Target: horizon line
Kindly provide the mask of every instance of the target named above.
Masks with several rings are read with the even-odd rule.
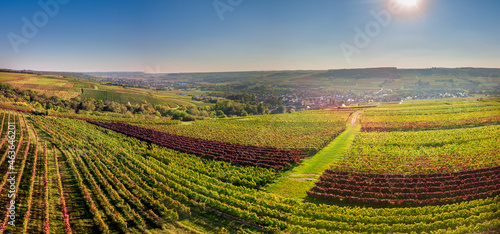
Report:
[[[184,72],[165,72],[151,73],[144,71],[108,71],[82,71],[46,70],[19,69],[1,68],[0,70],[25,71],[42,72],[53,72],[76,73],[82,73],[80,74],[89,73],[131,73],[154,74],[193,74],[216,73],[238,73],[261,72],[273,72],[296,71],[319,71],[342,70],[350,70],[371,69],[390,68],[394,68],[400,70],[413,70],[436,69],[463,69],[467,68],[478,69],[500,69],[500,67],[469,67],[465,66],[457,67],[432,67],[410,68],[405,68],[386,66],[379,67],[369,67],[347,68],[343,68],[321,69],[298,69],[290,70],[292,69],[260,70],[252,70],[214,71],[210,71],[202,72],[204,71]]]

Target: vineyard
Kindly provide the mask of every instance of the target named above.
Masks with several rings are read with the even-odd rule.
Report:
[[[322,175],[305,200],[286,198],[262,190],[262,187],[271,183],[306,156],[303,150],[319,149],[344,130],[352,110],[326,110],[280,115],[260,116],[238,119],[196,122],[190,125],[158,125],[146,127],[136,123],[130,124],[30,115],[12,111],[0,111],[1,128],[0,143],[1,201],[2,232],[19,233],[159,233],[167,232],[186,233],[280,233],[364,233],[368,232],[391,233],[477,233],[498,231],[500,226],[500,167],[498,141],[500,126],[493,124],[482,126],[422,131],[366,132],[357,133],[353,144],[344,156]],[[16,174],[16,188],[12,190],[9,171],[11,148],[17,149],[14,170]],[[11,220],[10,193],[15,195],[15,226],[8,225]],[[9,138],[8,129],[13,127],[14,122],[16,133],[14,142]],[[270,134],[289,134],[277,136],[274,142],[264,129],[269,129]],[[268,140],[257,142],[248,137],[253,133],[253,137]],[[185,127],[184,134],[172,135]],[[194,136],[196,127],[200,129],[199,137]],[[254,128],[249,134],[243,131]]]
[[[181,100],[166,98],[159,98],[151,95],[140,93],[136,93],[129,91],[132,93],[125,93],[112,90],[102,90],[84,89],[82,94],[80,96],[82,99],[87,98],[93,98],[97,100],[112,100],[119,103],[124,104],[129,103],[133,105],[142,103],[145,101],[154,105],[163,105],[171,107],[177,107],[180,105],[186,105],[188,106],[193,104]]]
[[[363,131],[381,131],[404,130],[439,129],[448,128],[455,128],[463,126],[476,126],[499,123],[500,121],[500,99],[491,99],[483,101],[473,101],[461,102],[457,101],[445,102],[426,102],[387,106],[382,106],[366,111],[361,118]]]
[[[405,174],[450,172],[477,169],[500,165],[500,150],[498,142],[500,141],[500,125],[469,128],[427,131],[393,132],[364,132],[357,135],[351,148],[342,159],[333,168],[339,171],[356,171],[378,173]]]
[[[451,173],[417,174],[410,176],[394,174],[382,174],[351,172],[338,172],[327,170],[320,179],[316,186],[312,190],[308,192],[309,196],[331,201],[346,202],[359,205],[392,206],[412,206],[431,205],[453,203],[490,197],[500,195],[500,166],[495,167]]]
[[[256,166],[281,170],[290,167],[293,163],[297,163],[308,155],[301,151],[290,151],[267,147],[246,146],[199,139],[169,134],[139,127],[132,125],[121,123],[112,123],[89,121],[90,123],[119,132],[132,137],[172,149],[177,151],[214,159],[225,161],[238,165],[247,165]]]
[[[383,106],[366,110],[361,120],[376,120],[381,122],[363,122],[362,132],[357,135],[347,153],[319,178],[314,187],[307,192],[310,199],[335,204],[345,204],[372,207],[423,207],[457,203],[491,197],[497,197],[500,193],[500,156],[500,126],[495,125],[495,121],[487,122],[479,122],[484,116],[500,115],[500,106],[494,100],[482,103],[473,102],[433,103],[428,102],[395,106]],[[415,120],[420,123],[438,122],[443,124],[426,126],[411,124]],[[371,128],[373,123],[386,126],[382,128]],[[453,114],[457,118],[447,122]],[[469,122],[464,125],[463,119]],[[443,106],[451,105],[450,109]]]
[[[333,110],[303,111],[284,115],[266,115],[235,119],[230,119],[226,120],[222,119],[196,122],[192,125],[166,126],[162,126],[143,124],[137,124],[137,126],[172,134],[234,144],[249,145],[265,147],[271,147],[283,149],[298,149],[306,151],[317,152],[338,135],[345,130],[347,118],[355,111],[347,109],[335,109]]]

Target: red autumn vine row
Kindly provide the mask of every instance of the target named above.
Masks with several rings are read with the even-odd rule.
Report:
[[[374,182],[391,180],[393,182],[409,182],[440,181],[448,181],[456,179],[464,179],[477,177],[484,176],[488,176],[495,175],[500,172],[500,166],[496,166],[492,167],[488,167],[479,169],[471,170],[467,170],[455,172],[441,173],[417,174],[388,174],[368,173],[364,172],[344,171],[336,171],[329,169],[325,170],[323,175],[337,178],[342,179],[349,178],[353,178],[359,181],[369,180]]]
[[[458,120],[457,119],[453,125],[447,123],[436,121],[426,121],[396,122],[362,122],[362,126],[361,130],[364,131],[370,132],[374,131],[381,132],[396,130],[416,130],[432,128],[450,128],[454,126],[479,125],[484,124],[495,123],[500,122],[500,116],[494,116],[490,117],[480,117]]]
[[[500,166],[481,169],[450,173],[438,173],[426,175],[422,174],[414,175],[388,175],[368,173],[350,172],[335,172],[329,169],[321,176],[319,181],[308,193],[309,197],[328,200],[338,202],[346,202],[361,205],[382,205],[386,206],[399,205],[412,206],[429,205],[453,203],[496,196],[500,194]]]

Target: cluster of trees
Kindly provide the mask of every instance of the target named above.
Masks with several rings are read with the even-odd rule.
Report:
[[[214,109],[217,117],[234,116],[241,116],[256,115],[269,114],[266,104],[260,103],[254,101],[248,102],[240,102],[240,103],[227,100],[220,100],[215,103]]]

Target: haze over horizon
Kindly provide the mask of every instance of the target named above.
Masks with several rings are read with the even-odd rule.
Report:
[[[213,1],[188,1],[161,0],[141,1],[137,0],[109,1],[44,0],[38,1],[19,0],[3,2],[0,11],[0,32],[3,36],[0,42],[0,68],[83,72],[138,71],[165,73],[283,70],[318,70],[375,67],[419,68],[442,67],[481,67],[500,68],[500,30],[497,25],[500,21],[500,2],[492,0],[469,1],[465,0],[421,0],[414,6],[403,9],[398,15],[388,11],[388,0],[312,1],[217,0]]]

